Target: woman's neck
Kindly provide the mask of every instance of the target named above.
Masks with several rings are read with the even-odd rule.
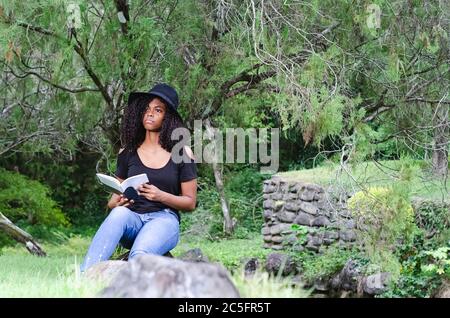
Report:
[[[159,132],[155,132],[149,131],[147,129],[144,141],[141,146],[145,147],[143,148],[148,148],[152,149],[159,148],[161,147],[159,143],[159,137],[160,133]]]

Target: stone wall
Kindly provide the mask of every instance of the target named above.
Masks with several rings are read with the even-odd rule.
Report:
[[[263,192],[264,224],[262,230],[264,241],[264,247],[279,250],[289,247],[299,251],[305,249],[316,251],[321,251],[323,246],[334,244],[347,245],[353,244],[356,238],[354,232],[355,224],[345,206],[346,195],[344,199],[336,197],[330,189],[325,189],[320,185],[298,181],[288,180],[275,176],[264,182]],[[292,224],[302,225],[307,230],[302,233],[292,230]]]

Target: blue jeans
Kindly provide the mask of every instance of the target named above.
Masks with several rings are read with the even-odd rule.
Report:
[[[153,254],[162,255],[173,249],[177,245],[179,238],[179,222],[175,212],[168,208],[160,211],[141,214],[132,211],[126,207],[120,206],[113,209],[100,227],[95,235],[83,262],[80,268],[81,272],[95,264],[102,261],[108,260],[114,252],[119,242],[126,248],[130,249],[129,259],[144,254]]]

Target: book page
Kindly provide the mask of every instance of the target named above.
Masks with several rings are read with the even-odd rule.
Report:
[[[96,175],[99,181],[107,186],[116,190],[121,193],[123,192],[119,181],[115,178],[104,174],[98,173]]]
[[[121,183],[122,192],[126,190],[130,186],[137,190],[138,187],[142,184],[149,182],[147,175],[148,174],[142,174],[134,176],[128,178]]]

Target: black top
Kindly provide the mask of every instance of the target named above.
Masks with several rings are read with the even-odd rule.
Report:
[[[181,182],[185,182],[197,178],[197,169],[195,161],[189,157],[190,162],[184,162],[178,163],[174,162],[172,155],[164,167],[156,169],[145,166],[142,162],[136,150],[132,151],[125,149],[118,155],[116,176],[123,179],[139,174],[146,173],[149,179],[149,183],[154,185],[161,190],[176,195],[181,195]],[[139,196],[139,199],[129,206],[129,209],[137,213],[143,213],[154,212],[169,208],[175,212],[180,220],[179,211],[158,201],[149,200],[142,196]]]

